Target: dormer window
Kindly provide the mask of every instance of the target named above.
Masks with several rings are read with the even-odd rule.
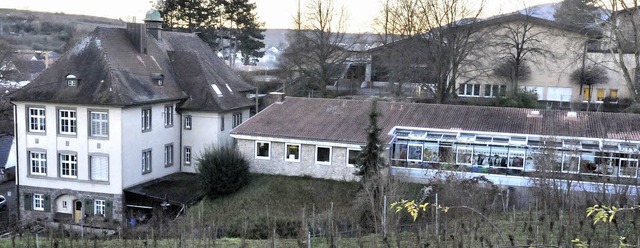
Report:
[[[152,73],[151,76],[152,80],[159,86],[163,86],[164,75],[160,73]]]
[[[78,85],[78,80],[76,76],[71,74],[70,74],[66,76],[67,87],[68,86],[74,87]]]

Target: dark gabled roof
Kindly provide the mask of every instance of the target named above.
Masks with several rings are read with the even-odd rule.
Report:
[[[28,69],[29,73],[38,73],[42,72],[45,68],[46,67],[44,61],[38,60],[31,60],[33,61],[29,61],[29,67]]]
[[[171,46],[171,51],[167,52],[171,61],[180,87],[191,97],[181,106],[182,109],[193,110],[225,111],[254,105],[253,103],[242,94],[255,89],[255,88],[244,81],[237,75],[220,59],[216,56],[206,43],[199,39],[195,34],[171,32],[163,32],[163,40]],[[222,94],[219,96],[210,85],[215,84]]]
[[[209,111],[223,111],[236,109],[252,105],[251,101],[245,98],[242,93],[254,89],[235,75],[227,65],[223,63],[205,43],[194,34],[167,32],[162,33],[163,40],[157,40],[146,31],[146,53],[141,53],[130,39],[130,34],[126,29],[99,27],[83,39],[32,82],[10,96],[12,101],[46,102],[59,103],[126,106],[176,100],[187,100],[182,107],[186,109]],[[69,73],[80,79],[78,86],[66,86],[66,77]],[[223,92],[222,97],[218,97],[210,84],[216,84]],[[156,81],[160,74],[163,79],[162,87]]]
[[[129,39],[125,29],[98,27],[89,35],[83,39],[67,52],[56,62],[30,83],[10,96],[13,101],[25,101],[82,104],[111,105],[131,105],[187,98],[185,93],[178,88],[170,73],[165,73],[164,86],[158,86],[151,78],[151,73],[162,73],[170,70],[167,55],[153,42],[148,42],[148,54],[140,54]],[[69,73],[80,79],[78,86],[66,86],[66,77]]]
[[[378,123],[382,130],[381,137],[386,143],[391,140],[387,134],[394,126],[441,129],[446,129],[534,135],[616,139],[640,141],[640,126],[631,123],[640,123],[640,115],[623,113],[577,112],[577,118],[566,117],[567,111],[539,110],[542,117],[529,117],[531,109],[452,105],[387,102],[379,102],[378,107],[381,113]],[[368,114],[371,108],[371,101],[287,97],[284,102],[273,104],[233,130],[231,134],[271,137],[364,144],[366,140],[365,130],[368,124]]]
[[[601,34],[596,29],[590,28],[585,28],[577,26],[562,23],[542,18],[517,12],[509,14],[502,15],[491,18],[486,19],[470,24],[473,25],[478,25],[479,28],[500,25],[507,23],[516,22],[527,22],[536,25],[549,27],[571,32],[593,36],[597,36]]]

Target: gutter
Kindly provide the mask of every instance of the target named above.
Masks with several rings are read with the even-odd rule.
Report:
[[[13,101],[9,101],[13,108],[14,135],[15,140],[16,152],[15,181],[16,189],[16,193],[15,200],[16,198],[17,216],[17,220],[19,223],[21,218],[20,213],[20,202],[21,198],[20,191],[20,174],[19,151],[19,147],[18,128],[16,123],[17,119],[17,106]]]

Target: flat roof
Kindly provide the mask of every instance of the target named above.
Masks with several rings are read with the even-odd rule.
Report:
[[[124,189],[124,191],[141,195],[157,199],[158,200],[164,200],[165,196],[169,201],[186,205],[189,205],[203,198],[205,194],[197,182],[197,174],[193,173],[179,172],[150,181]]]

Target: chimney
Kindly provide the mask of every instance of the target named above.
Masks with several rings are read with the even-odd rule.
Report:
[[[144,21],[147,31],[158,40],[162,40],[162,24],[163,20],[158,10],[154,9],[150,9],[147,13]]]
[[[268,98],[269,99],[268,102],[269,105],[275,103],[280,103],[284,102],[285,98],[285,94],[281,92],[270,92]]]
[[[129,36],[130,40],[138,51],[142,54],[146,54],[147,50],[146,36],[145,32],[144,24],[136,23],[126,23],[127,32]]]
[[[531,118],[534,117],[542,117],[542,115],[540,111],[538,110],[534,110],[530,111],[527,115],[527,117]]]

